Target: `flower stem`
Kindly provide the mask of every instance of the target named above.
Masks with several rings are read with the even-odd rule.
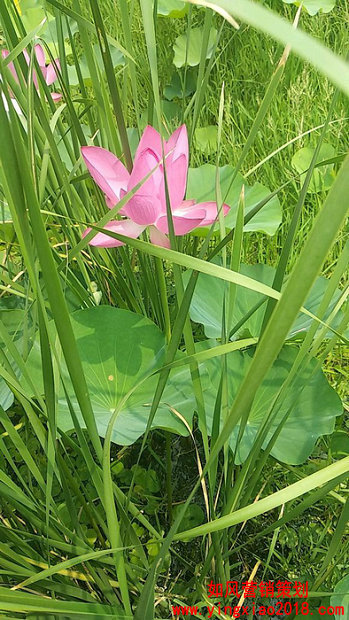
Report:
[[[171,526],[173,521],[172,500],[172,466],[171,443],[171,434],[168,432],[166,432],[166,481],[167,497],[168,513],[168,517],[169,525]]]
[[[171,337],[171,332],[170,317],[168,301],[167,295],[166,282],[164,272],[163,263],[161,259],[155,256],[155,262],[157,277],[159,288],[160,299],[163,312],[164,322],[164,329],[167,343],[169,342]]]

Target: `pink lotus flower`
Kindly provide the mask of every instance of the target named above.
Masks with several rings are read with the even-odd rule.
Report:
[[[40,44],[35,44],[34,49],[37,61],[45,81],[48,86],[52,85],[57,79],[57,75],[52,63],[46,65],[44,50]],[[10,62],[8,66],[17,83],[19,83],[18,76],[13,62]],[[61,94],[53,92],[51,93],[52,99],[56,102],[62,98]],[[37,90],[38,88],[38,79],[35,70],[33,72],[33,82]],[[30,56],[26,49],[24,49],[23,54],[28,65],[30,64]],[[3,58],[6,58],[10,53],[8,49],[3,49],[1,53]],[[56,59],[55,62],[59,69],[60,69],[59,59]]]
[[[122,163],[115,155],[100,147],[86,146],[81,149],[86,165],[92,177],[104,193],[108,207],[112,208],[149,173],[157,166],[155,170],[128,202],[118,211],[125,219],[110,221],[104,229],[136,239],[149,226],[150,242],[165,247],[170,247],[166,206],[165,183],[161,138],[159,133],[149,125],[144,132],[137,149],[131,174],[126,169]],[[166,174],[175,235],[184,235],[197,227],[210,226],[217,218],[217,202],[195,203],[195,200],[185,200],[186,184],[189,159],[189,150],[186,126],[184,124],[174,132],[164,146]],[[114,247],[124,245],[123,243],[102,233],[97,233],[89,244],[102,247]],[[230,208],[228,205],[223,205],[223,214],[227,214]],[[92,229],[84,231],[84,236]]]

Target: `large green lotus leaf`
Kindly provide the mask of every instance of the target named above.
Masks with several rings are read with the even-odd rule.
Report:
[[[114,46],[110,46],[111,57],[113,66],[114,68],[125,64],[125,59],[122,53]],[[95,44],[92,48],[96,65],[103,74],[105,70],[102,57],[99,45]],[[87,82],[91,80],[90,73],[86,57],[83,55],[80,60],[79,64],[83,80]],[[71,86],[78,85],[79,83],[76,67],[72,65],[68,67],[68,72],[69,82]]]
[[[4,298],[0,300],[0,321],[5,328],[8,335],[14,340],[18,340],[22,335],[24,326],[30,323],[29,319],[30,313],[23,308],[23,300],[19,297],[12,296],[14,297],[6,299]],[[1,336],[0,335],[0,347],[3,343]],[[12,300],[10,304],[8,300]]]
[[[162,111],[163,115],[168,123],[174,125],[178,125],[180,121],[181,115],[181,108],[179,103],[175,101],[161,100]]]
[[[186,97],[190,95],[195,92],[196,88],[197,76],[197,69],[187,69],[183,75],[176,71],[172,75],[170,83],[167,84],[164,89],[164,96],[167,100],[171,101],[178,98]]]
[[[192,320],[203,325],[207,338],[220,338],[222,333],[222,318],[224,294],[228,295],[229,284],[218,278],[200,273],[190,307],[190,316]],[[239,286],[237,290],[231,324],[227,327],[231,330],[263,297],[261,294]],[[274,278],[275,272],[274,268],[263,264],[249,265],[242,264],[240,270],[242,274],[271,286]],[[329,282],[324,277],[319,277],[315,282],[304,305],[306,309],[315,314],[321,302]],[[265,310],[265,302],[244,324],[234,337],[238,338],[246,335],[254,337],[259,336]],[[308,330],[312,322],[312,318],[300,312],[287,337],[299,336]],[[328,307],[324,320],[328,317],[340,294],[337,290]],[[341,311],[333,325],[337,326],[342,316]],[[185,283],[189,281],[190,271],[184,274]]]
[[[57,20],[45,10],[42,0],[19,0],[19,6],[21,13],[21,18],[26,30],[28,33],[38,26],[46,19],[46,22],[40,31],[40,36],[49,46],[54,56],[57,51],[58,43],[58,35]],[[63,36],[65,40],[65,48],[66,54],[72,53],[70,45],[67,41],[69,37],[69,32],[67,26],[67,20],[69,24],[69,28],[72,34],[75,34],[78,30],[78,25],[76,21],[70,18],[67,18],[60,23],[63,31]],[[48,62],[50,60],[46,54]]]
[[[240,173],[238,174],[231,185],[234,170],[230,165],[219,168],[221,193],[226,203],[230,206],[230,210],[225,219],[225,224],[227,231],[235,227],[237,212],[242,186],[245,185],[245,214],[249,213],[253,208],[271,193],[267,187],[259,183],[249,186]],[[216,200],[216,166],[209,164],[205,164],[197,168],[188,168],[187,199],[194,199],[198,202]],[[244,227],[244,231],[256,231],[263,232],[269,235],[274,235],[281,222],[282,215],[279,199],[275,195]],[[209,228],[198,228],[193,233],[205,237]],[[215,228],[218,232],[218,223]]]
[[[196,128],[195,133],[195,141],[197,149],[205,154],[209,154],[217,151],[218,130],[218,126],[212,125],[208,125],[210,126]]]
[[[190,29],[189,44],[188,46],[188,35],[186,33],[177,37],[173,46],[174,52],[174,65],[179,68],[186,64],[190,66],[195,66],[199,64],[201,56],[203,43],[203,28],[198,27]],[[217,29],[212,28],[209,35],[209,41],[206,58],[211,58],[217,37]]]
[[[61,160],[65,165],[68,171],[71,172],[73,169],[76,162],[72,160],[64,141],[60,139],[58,132],[56,133],[57,139],[57,146],[60,156]],[[91,132],[89,126],[82,123],[81,125],[81,129],[86,139],[87,144],[91,139]],[[70,70],[71,66],[69,69]]]
[[[303,7],[309,14],[313,16],[319,12],[326,13],[330,12],[335,6],[337,0],[304,0],[302,3]],[[282,1],[288,4],[294,4],[297,6],[301,5],[299,0],[284,0]]]
[[[162,401],[152,424],[152,428],[160,428],[184,435],[188,434],[187,429],[175,412],[179,412],[187,421],[191,425],[192,418],[195,407],[195,401],[190,389],[190,375],[187,369],[174,373],[170,379],[162,397]],[[123,406],[116,420],[112,435],[112,440],[119,445],[129,445],[135,442],[144,432],[146,428],[151,405],[157,384],[157,376],[146,380],[134,393]],[[89,380],[89,389],[98,430],[101,437],[105,436],[110,418],[115,406],[116,399],[112,389],[108,390],[107,380],[103,380],[105,385],[93,386]],[[58,424],[61,430],[69,431],[73,428],[67,404],[65,398],[59,398]],[[90,364],[84,364],[84,370],[89,378]],[[72,393],[71,398],[73,405],[77,410],[76,399]],[[84,428],[84,423],[81,415],[78,415],[79,422]]]
[[[331,606],[336,608],[337,606],[344,607],[344,614],[340,615],[343,620],[349,620],[349,574],[346,574],[337,584],[334,589],[334,594],[335,595],[331,596],[330,603]]]
[[[176,101],[169,101],[165,99],[160,100],[161,105],[162,115],[166,121],[168,126],[179,126],[182,110],[180,103]],[[141,113],[140,124],[143,130],[148,124],[148,113],[146,109]],[[158,120],[154,117],[153,126],[158,132],[159,130]],[[160,129],[163,131],[163,128]],[[138,141],[139,144],[139,138]]]
[[[335,178],[334,164],[327,164],[327,165],[316,168],[313,172],[308,188],[308,192],[315,193],[329,189],[332,185]],[[303,147],[295,153],[292,159],[292,166],[301,174],[300,179],[301,183],[305,182],[306,174],[306,170],[310,167],[315,149],[308,147]],[[335,150],[330,144],[322,143],[316,162],[317,163],[332,159],[336,154]]]
[[[7,334],[13,341],[20,355],[24,353],[28,337],[30,338],[30,328],[32,324],[30,315],[28,311],[23,309],[23,299],[13,296],[0,300],[0,321]],[[4,380],[0,377],[0,406],[5,410],[9,409],[12,405],[14,401],[13,393]],[[9,358],[10,362],[19,380],[20,373],[16,364]],[[0,349],[5,349],[6,354],[7,353],[5,344],[0,334]],[[24,329],[26,332],[26,339],[23,338]]]
[[[15,233],[14,228],[11,212],[6,204],[0,204],[0,240],[7,242],[13,241]]]
[[[334,389],[329,385],[322,371],[318,370],[312,373],[317,363],[313,358],[304,370],[298,373],[295,382],[289,390],[272,424],[263,446],[265,448],[283,417],[290,411],[289,415],[270,453],[280,461],[292,464],[299,464],[305,461],[311,453],[318,438],[322,435],[333,433],[336,416],[341,415],[343,409],[341,401]],[[246,427],[236,454],[236,462],[239,464],[245,461],[250,452],[260,425],[265,419],[276,395],[289,373],[298,351],[293,345],[282,348],[279,356],[265,378],[255,397]],[[229,408],[232,404],[243,379],[246,375],[251,364],[254,350],[241,352],[237,351],[227,355],[227,367]],[[219,386],[222,366],[220,358],[214,358],[202,364],[208,372],[211,386],[204,391],[208,428],[211,430],[215,399]],[[237,424],[229,440],[232,450],[236,450],[236,443],[239,431]],[[208,341],[200,343],[199,350],[212,346],[217,346],[217,341]]]
[[[62,28],[62,32],[65,43],[65,48],[66,54],[71,52],[71,48],[68,42],[69,38],[69,32],[73,35],[79,30],[77,22],[73,18],[68,17],[60,22],[55,17],[49,16],[44,32],[41,34],[41,38],[48,44],[52,52],[57,51],[60,28]]]
[[[21,18],[25,27],[27,32],[31,31],[39,25],[46,17],[44,9],[41,2],[37,0],[20,0],[19,6],[21,13]]]
[[[182,0],[158,0],[157,9],[157,14],[164,17],[176,18],[180,18],[185,16],[188,11],[188,4]]]
[[[335,458],[340,458],[344,456],[349,456],[349,439],[347,430],[340,430],[332,434],[330,443],[331,455]]]
[[[193,321],[204,325],[205,335],[209,338],[220,338],[222,334],[222,324],[224,291],[228,295],[229,288],[229,284],[218,278],[204,274],[200,274],[195,289],[190,308],[190,316]],[[231,328],[246,315],[247,312],[262,298],[261,294],[242,287],[238,287],[236,296],[232,321],[229,327]],[[265,265],[241,265],[241,273],[271,286],[273,280],[274,272],[273,268]],[[237,337],[244,333],[254,337],[258,336],[263,318],[263,312],[266,310],[264,305],[250,317],[245,323],[241,331],[238,332]],[[189,279],[190,271],[184,273],[184,282],[187,283]]]
[[[159,376],[148,376],[163,364],[165,345],[164,335],[149,319],[129,311],[105,306],[100,306],[95,308],[80,310],[71,315],[72,324],[87,383],[99,434],[104,437],[112,414],[129,391],[133,392],[123,405],[115,423],[112,437],[113,441],[121,445],[129,445],[138,439],[146,429],[150,409]],[[174,410],[191,422],[195,404],[189,370],[184,367],[172,373],[153,423],[153,427],[164,428],[180,434],[187,434],[187,429]],[[41,363],[39,343],[36,341],[27,361],[32,378],[42,390]],[[74,428],[63,389],[60,389],[58,403],[58,425],[61,430],[67,431]],[[83,419],[79,412],[78,404],[66,369],[63,362],[61,371],[69,397],[80,422],[84,426]],[[54,333],[53,323],[51,327]]]

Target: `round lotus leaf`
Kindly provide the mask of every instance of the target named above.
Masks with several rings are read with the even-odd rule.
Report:
[[[271,192],[267,187],[259,183],[249,186],[240,173],[234,176],[234,168],[228,165],[219,168],[220,190],[224,201],[231,209],[224,219],[225,227],[227,232],[235,227],[238,208],[242,188],[244,185],[244,211],[246,215],[262,201],[269,197]],[[209,164],[205,164],[197,168],[188,168],[187,199],[193,199],[197,202],[216,201],[216,166]],[[282,216],[280,204],[278,198],[274,196],[256,213],[244,227],[244,231],[256,231],[263,232],[269,235],[274,235],[280,225]],[[205,237],[210,228],[198,228],[192,234]],[[218,222],[216,228],[217,233],[219,229]]]
[[[113,429],[112,440],[121,445],[129,445],[136,441],[146,429],[151,406],[158,380],[158,374],[153,373],[163,365],[165,352],[165,339],[163,334],[152,321],[142,316],[126,310],[105,306],[79,310],[71,315],[71,321],[87,383],[92,406],[99,434],[104,438],[111,417],[115,410],[119,410]],[[191,422],[195,405],[189,369],[185,366],[172,371],[153,422],[153,426],[186,435],[188,431],[180,416]],[[63,386],[58,385],[58,425],[61,430],[68,431],[74,428]],[[33,382],[42,388],[42,372],[39,340],[37,339],[29,356],[27,363]],[[63,378],[70,403],[73,407],[81,426],[85,426],[67,369],[61,355],[61,377]],[[54,326],[51,321],[51,339],[55,334]]]
[[[268,431],[262,446],[264,449],[277,429],[281,421],[285,420],[271,451],[271,455],[283,462],[296,465],[305,461],[312,452],[318,438],[322,435],[333,433],[336,417],[342,414],[343,408],[340,398],[328,382],[321,369],[317,368],[317,361],[312,358],[297,371],[295,379],[286,390],[283,398],[271,418]],[[290,372],[298,353],[298,347],[288,346],[283,348],[258,390],[237,449],[237,441],[240,429],[240,421],[235,427],[229,439],[230,448],[236,453],[235,460],[239,464],[245,461],[253,446],[259,429],[268,416],[275,398]],[[234,400],[251,364],[255,348],[245,351],[236,351],[227,355],[227,373],[228,405],[230,409],[233,405]],[[214,405],[220,382],[222,366],[220,358],[214,358],[206,361],[203,365],[209,376],[209,381],[204,381],[205,389],[204,395],[208,428],[212,428]],[[206,341],[198,345],[198,350],[204,350],[209,347],[217,346],[217,341]]]

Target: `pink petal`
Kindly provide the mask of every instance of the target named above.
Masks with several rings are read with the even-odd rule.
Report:
[[[44,67],[41,67],[41,72],[46,83],[47,73],[47,69],[44,65]],[[34,71],[35,76],[36,76],[36,72]]]
[[[150,240],[152,244],[163,247],[168,248],[170,249],[171,245],[170,246],[170,241],[167,236],[154,226],[150,226],[149,228]]]
[[[122,162],[113,154],[107,150],[99,147],[89,146],[81,147],[82,154],[87,167],[92,177],[106,195],[109,208],[115,206],[120,199],[121,189],[126,191],[129,178],[129,174]]]
[[[113,208],[115,205],[115,199],[112,200],[110,199],[106,196],[106,203],[109,209]],[[123,207],[118,210],[118,214],[121,215],[126,216],[126,214]],[[126,193],[126,190],[121,190],[120,195],[120,200],[123,198]]]
[[[185,200],[181,202],[181,204],[176,207],[176,213],[178,213],[183,210],[187,211],[187,209],[196,205],[195,200]]]
[[[142,225],[149,225],[154,224],[158,217],[162,212],[162,205],[159,196],[159,190],[162,176],[162,172],[159,166],[128,202],[124,209],[125,214],[136,223]],[[149,174],[157,165],[159,160],[156,153],[151,149],[147,148],[136,158],[132,172],[129,179],[128,192],[133,188]]]
[[[185,196],[187,177],[188,161],[184,155],[181,156],[174,161],[169,154],[165,163],[167,183],[171,207],[172,209],[178,207],[182,202]],[[165,180],[164,175],[161,182],[160,195],[164,214],[166,211],[166,201]]]
[[[46,77],[45,77],[47,85],[52,85],[57,79],[57,74],[54,66],[51,62],[46,68]],[[55,62],[57,66],[58,70],[60,70],[60,64],[59,59],[56,59]]]
[[[60,93],[53,92],[52,91],[51,96],[54,102],[59,102],[62,98],[62,94]]]
[[[161,205],[159,200],[150,198],[152,196],[142,195],[136,193],[123,209],[124,214],[125,214],[135,222],[140,225],[147,226],[155,223],[161,211]]]
[[[17,83],[19,82],[18,76],[13,62],[8,63],[8,67]],[[10,53],[9,50],[5,49],[4,48],[1,52],[1,53],[3,59],[7,58]]]
[[[186,125],[183,125],[176,130],[171,136],[167,142],[165,152],[167,154],[173,151],[173,161],[184,155],[187,161],[189,160],[189,148],[187,130]]]
[[[25,48],[23,51],[23,54],[28,65],[29,67],[30,63],[30,58],[31,58],[27,50]],[[37,90],[38,88],[38,82],[37,75],[35,69],[33,69],[33,82],[36,88]],[[36,49],[35,52],[36,54]]]
[[[139,159],[145,150],[151,150],[158,162],[162,157],[162,147],[160,134],[152,127],[148,125],[144,131],[142,135],[141,139],[137,148],[134,160],[134,166],[136,166]]]
[[[39,87],[38,81],[38,77],[36,73],[35,69],[33,69],[33,81],[36,89],[40,88]],[[30,56],[27,50],[25,48],[23,51],[23,55],[25,59],[28,66],[29,68],[30,62]],[[46,67],[44,67],[45,73],[46,76]],[[42,72],[42,68],[41,66],[41,70]],[[35,52],[36,54],[36,49]]]
[[[45,55],[45,53],[41,45],[40,44],[36,44],[34,47],[35,54],[39,65],[41,68],[45,68],[46,64]]]
[[[196,207],[204,209],[206,214],[205,217],[199,226],[204,227],[202,226],[206,226],[213,225],[211,224],[220,218],[217,212],[217,203],[212,201],[213,202],[205,202],[196,204]],[[223,204],[222,209],[224,216],[226,216],[230,209],[230,208],[227,204]]]
[[[125,214],[134,221],[140,224],[149,225],[155,224],[160,215],[166,216],[166,201],[165,182],[162,159],[162,143],[160,135],[154,128],[148,126],[145,130],[138,146],[128,187],[129,191],[158,165],[151,176],[142,186],[126,206],[124,210]],[[188,142],[186,126],[184,125],[173,133],[168,142],[164,144],[164,151],[167,156],[165,165],[171,208],[175,208],[182,203],[185,194],[188,164]]]
[[[137,238],[142,233],[146,226],[140,226],[129,220],[121,220],[119,221],[111,221],[103,227],[104,229],[133,238]],[[89,243],[90,245],[100,247],[110,248],[125,245],[124,243],[116,239],[102,233],[97,233],[93,239]],[[84,237],[93,229],[89,228],[84,231],[82,236]]]
[[[185,125],[181,125],[170,137],[166,144],[165,151],[167,156],[165,162],[167,181],[170,199],[171,207],[175,208],[182,203],[185,195],[186,188],[189,157],[189,150],[187,130]],[[162,202],[165,205],[164,214],[166,210],[165,180],[163,179],[160,194]]]
[[[172,210],[172,217],[175,235],[183,235],[200,226],[206,214],[205,210],[196,206],[191,205],[182,207]],[[161,215],[156,222],[156,227],[162,232],[168,234],[169,231],[168,226],[167,215]]]

